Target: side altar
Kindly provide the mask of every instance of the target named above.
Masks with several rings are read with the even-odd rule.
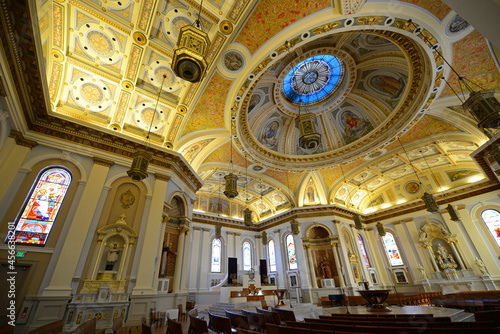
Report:
[[[127,274],[131,260],[133,247],[138,236],[136,232],[126,224],[124,213],[119,220],[112,224],[107,225],[97,231],[97,237],[82,286],[69,303],[64,318],[64,331],[73,331],[82,323],[95,317],[97,321],[95,326],[99,329],[111,327],[116,318],[126,316],[129,305],[129,294],[127,294]]]

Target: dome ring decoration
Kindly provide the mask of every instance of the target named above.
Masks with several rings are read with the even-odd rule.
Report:
[[[431,94],[434,76],[432,70],[436,60],[429,55],[434,53],[423,46],[417,38],[404,35],[397,32],[383,29],[371,29],[365,32],[378,35],[389,40],[399,46],[408,61],[410,77],[414,78],[403,94],[397,109],[393,111],[390,118],[384,121],[373,130],[362,138],[357,140],[350,145],[340,147],[323,153],[306,156],[286,155],[282,153],[272,151],[260,144],[249,127],[247,114],[248,102],[256,83],[250,89],[250,83],[245,82],[238,92],[238,96],[243,97],[241,102],[235,102],[239,107],[237,112],[238,116],[236,122],[240,122],[242,126],[238,131],[241,142],[237,144],[238,148],[251,151],[252,160],[275,170],[292,170],[296,172],[320,169],[324,168],[340,161],[349,162],[363,155],[368,151],[373,151],[382,146],[389,141],[388,133],[404,131],[413,125],[413,121],[423,105],[427,106],[435,99],[435,94]],[[282,97],[280,85],[293,66],[308,57],[306,51],[295,64],[291,63],[281,72],[274,92],[275,102],[279,110],[289,115],[296,115],[298,108],[290,104]],[[339,105],[344,98],[343,93],[338,92],[327,101]],[[346,89],[353,90],[350,77],[344,87],[351,87]],[[316,113],[313,106],[310,111]],[[353,73],[348,72],[348,77]]]
[[[287,101],[295,105],[314,105],[327,99],[337,91],[343,81],[345,73],[345,66],[342,60],[333,55],[323,54],[313,56],[299,63],[286,75],[281,88],[284,96]]]

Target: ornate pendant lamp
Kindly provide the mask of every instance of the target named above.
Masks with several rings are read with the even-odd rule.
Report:
[[[247,228],[248,227],[252,226],[252,212],[248,207],[248,190],[247,192],[248,176],[247,164],[246,155],[245,157],[245,164],[246,176],[245,185],[246,203],[246,207],[244,211],[243,212],[244,220],[244,224]]]
[[[295,235],[298,235],[300,233],[299,228],[300,224],[297,220],[293,219],[292,219],[290,223],[291,227],[291,233]]]
[[[229,166],[229,174],[225,176],[224,175],[225,183],[225,189],[224,193],[227,198],[232,199],[238,196],[238,189],[237,191],[238,186],[237,184],[238,178],[239,177],[234,174],[233,173],[233,167],[232,154],[233,150],[232,139],[232,133],[231,136],[231,141],[230,139],[231,147],[231,158]]]
[[[494,96],[496,90],[485,90],[480,86],[468,79],[460,75],[444,57],[439,48],[436,48],[436,52],[441,59],[449,66],[451,70],[458,78],[458,82],[463,96],[465,95],[464,89],[470,92],[469,97],[464,101],[450,84],[445,80],[446,83],[453,92],[462,103],[463,108],[470,111],[471,115],[475,118],[478,123],[478,127],[484,129],[497,129],[500,125],[500,102]],[[434,47],[433,44],[426,35],[422,34],[421,36],[430,47]],[[413,25],[416,30],[418,27],[411,19],[407,21]],[[477,86],[480,91],[474,91],[474,89],[471,85]],[[489,134],[485,131],[487,135]]]
[[[148,165],[152,158],[151,154],[147,152],[147,146],[146,149],[139,149],[132,155],[133,159],[131,166],[131,168],[127,171],[127,175],[132,178],[132,181],[139,182],[148,177]],[[149,145],[149,141],[152,125],[155,118],[163,85],[166,77],[164,74],[161,86],[159,90],[157,99],[154,111],[151,120],[150,124],[146,138],[146,144]]]
[[[376,224],[377,229],[380,236],[382,236],[382,237],[386,235],[386,232],[384,226],[380,222]]]
[[[321,144],[321,134],[317,133],[315,119],[316,118],[314,114],[309,112],[310,113],[301,114],[301,104],[299,104],[299,114],[296,120],[297,126],[299,130],[299,146],[305,149],[314,149]],[[299,103],[303,102],[299,99]]]
[[[211,44],[207,34],[202,29],[202,24],[200,19],[203,1],[200,4],[200,8],[198,18],[193,25],[187,25],[181,28],[177,43],[177,47],[174,51],[172,62],[172,69],[176,75],[185,80],[191,82],[199,82],[205,75],[208,65],[206,58],[206,56]]]

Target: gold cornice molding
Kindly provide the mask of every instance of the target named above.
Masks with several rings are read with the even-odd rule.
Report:
[[[27,147],[31,149],[39,144],[35,141],[24,138],[23,134],[20,132],[15,130],[11,130],[9,137],[13,138],[15,141],[17,145]]]
[[[94,164],[99,165],[101,165],[109,168],[110,167],[115,164],[113,161],[93,156]]]

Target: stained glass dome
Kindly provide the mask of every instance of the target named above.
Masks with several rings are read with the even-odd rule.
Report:
[[[291,103],[295,105],[312,105],[325,100],[337,91],[343,80],[345,69],[343,62],[335,56],[329,55],[319,55],[308,58],[296,65],[285,77],[282,88],[282,92],[285,98]]]

